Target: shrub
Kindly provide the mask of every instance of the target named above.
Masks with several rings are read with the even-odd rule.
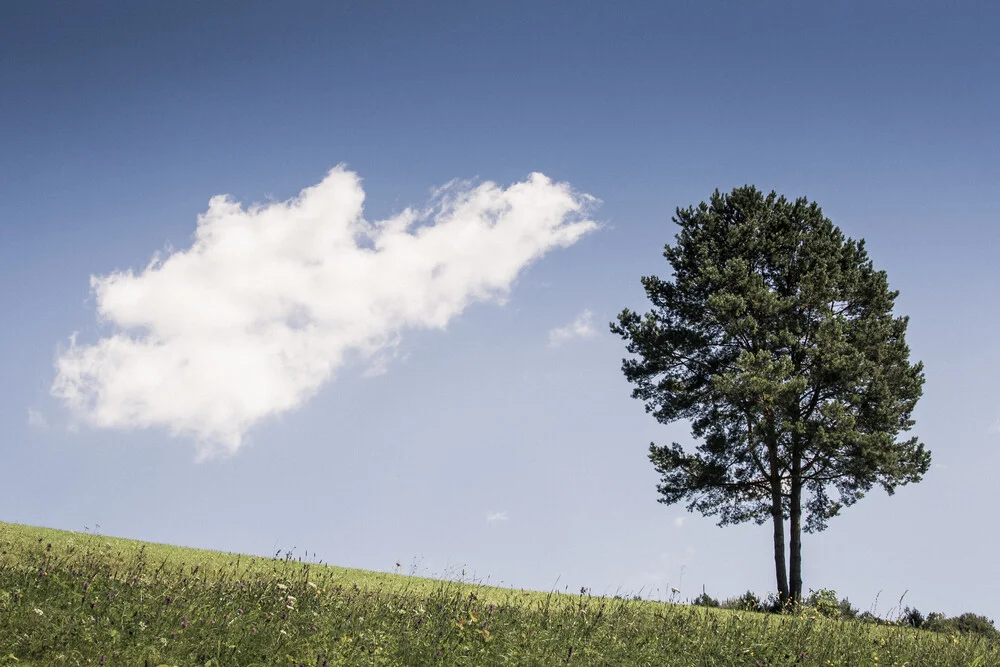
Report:
[[[845,619],[856,619],[859,614],[859,610],[852,605],[846,597],[839,602],[840,614],[840,618]]]
[[[902,624],[911,626],[915,628],[920,628],[924,626],[926,620],[921,612],[915,608],[906,607],[900,619],[900,623]]]
[[[720,607],[719,601],[713,598],[703,591],[703,593],[696,597],[691,603],[692,605],[712,608],[716,608]]]
[[[971,613],[964,613],[958,617],[953,619],[959,632],[964,633],[977,634],[992,638],[996,638],[1000,639],[1000,634],[995,627],[993,621],[984,616]]]
[[[966,612],[956,617],[947,618],[941,613],[934,612],[928,615],[922,627],[935,632],[946,633],[973,634],[1000,641],[1000,632],[995,627],[993,621],[984,616]]]
[[[810,589],[810,595],[806,601],[806,605],[815,609],[817,613],[825,617],[835,619],[841,617],[841,605],[835,590],[822,588],[817,591]]]
[[[762,611],[763,607],[761,599],[754,593],[749,590],[741,596],[728,599],[720,605],[723,608],[728,609],[750,611]]]

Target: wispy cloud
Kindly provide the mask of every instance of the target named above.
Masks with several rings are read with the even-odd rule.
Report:
[[[39,411],[32,408],[28,408],[27,413],[27,421],[29,426],[39,429],[44,429],[48,427],[48,422],[44,414]]]
[[[194,435],[202,455],[238,450],[248,429],[264,418],[295,409],[318,391],[353,352],[368,360],[377,374],[390,359],[403,331],[414,328],[442,328],[473,301],[503,301],[520,270],[553,249],[571,245],[598,226],[586,216],[597,200],[537,173],[505,189],[493,183],[454,182],[439,190],[423,210],[408,209],[386,221],[370,222],[363,218],[364,193],[358,175],[339,167],[291,200],[245,207],[226,196],[215,196],[198,220],[192,247],[153,257],[146,269],[90,277],[99,318],[115,329],[94,344],[71,343],[57,358],[52,394],[65,402],[85,423],[102,428],[164,427],[176,434]]]
[[[990,434],[1000,434],[1000,418],[997,418],[990,426],[988,430]]]
[[[592,338],[596,333],[593,324],[593,317],[591,311],[585,309],[573,322],[565,326],[555,328],[549,331],[549,347],[557,347],[573,339],[580,338]]]
[[[681,516],[679,516],[674,519],[674,525],[677,527],[681,527],[684,525],[685,521],[685,517]]]
[[[507,512],[503,511],[488,514],[486,520],[491,523],[498,522],[504,522],[509,521],[509,518]]]

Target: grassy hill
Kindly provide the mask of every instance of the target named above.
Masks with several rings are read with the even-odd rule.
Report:
[[[1000,649],[979,637],[948,636],[905,628],[835,621],[812,615],[771,615],[622,599],[521,591],[340,568],[285,559],[260,558],[0,523],[0,664],[49,665],[442,665],[906,665],[1000,665]]]

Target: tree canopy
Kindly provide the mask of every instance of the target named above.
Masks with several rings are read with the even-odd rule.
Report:
[[[662,423],[689,419],[697,447],[691,452],[677,443],[650,446],[649,458],[661,476],[658,490],[662,504],[686,502],[688,510],[718,517],[721,525],[752,521],[773,524],[777,584],[782,599],[801,600],[801,533],[823,530],[829,520],[878,485],[891,495],[899,486],[919,481],[929,468],[930,454],[916,437],[897,439],[914,425],[912,414],[925,382],[921,363],[911,364],[905,335],[909,318],[893,315],[896,292],[889,289],[886,273],[875,269],[862,241],[846,238],[814,202],[768,194],[748,185],[722,195],[717,189],[708,202],[676,211],[677,237],[663,252],[673,274],[669,280],[650,275],[641,279],[652,308],[642,315],[626,308],[611,325],[632,356],[623,360],[622,371],[649,413]],[[786,573],[784,521],[789,521],[790,576]]]

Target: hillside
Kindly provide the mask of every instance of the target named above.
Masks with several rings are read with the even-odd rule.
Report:
[[[37,665],[502,665],[602,664],[607,665],[1000,665],[1000,648],[974,637],[949,637],[906,628],[833,621],[812,615],[780,616],[633,600],[513,590],[341,568],[286,559],[271,559],[143,543],[124,539],[0,523],[0,664]]]

